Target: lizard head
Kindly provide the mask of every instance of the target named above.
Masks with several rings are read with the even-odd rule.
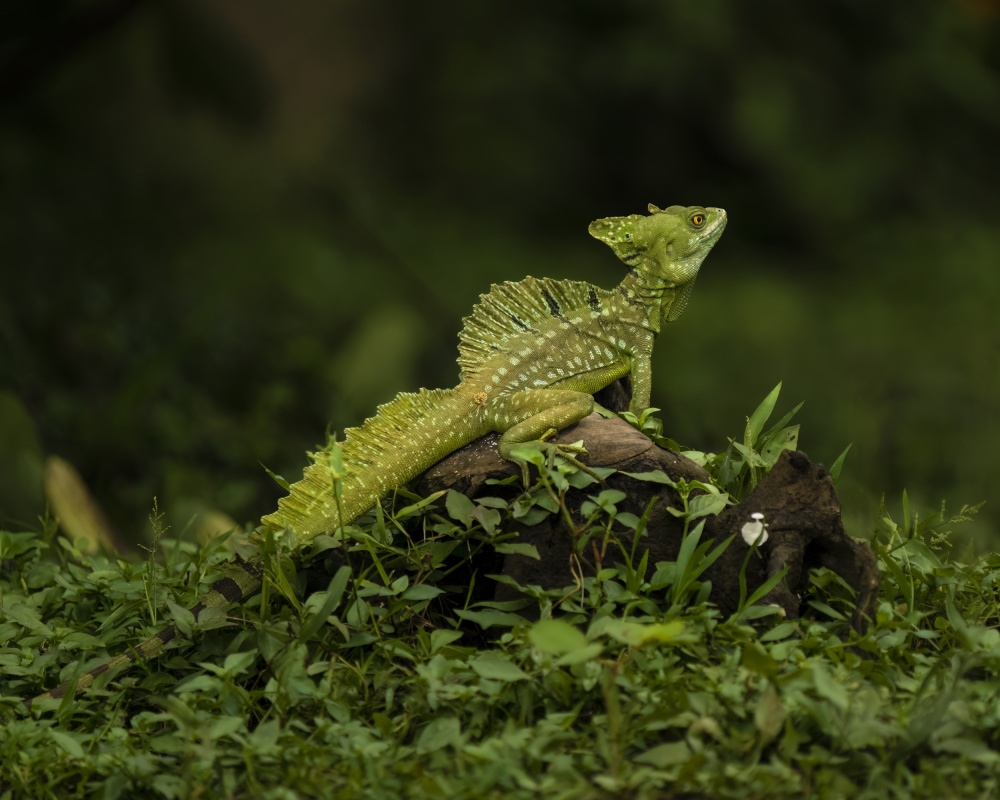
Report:
[[[724,209],[698,206],[684,207],[675,205],[663,210],[650,203],[648,216],[640,215],[607,218],[592,222],[588,229],[591,235],[609,245],[620,259],[648,280],[652,280],[668,287],[678,287],[693,281],[703,260],[719,238],[726,225],[727,217]]]

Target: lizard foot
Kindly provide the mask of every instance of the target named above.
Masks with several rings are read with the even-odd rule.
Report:
[[[583,444],[570,444],[552,443],[544,440],[556,432],[552,430],[543,435],[541,439],[525,443],[524,446],[535,447],[545,455],[548,467],[552,468],[555,464],[555,457],[560,457],[584,473],[603,483],[603,479],[577,457],[588,454]],[[522,459],[509,458],[520,467],[522,474],[522,479],[526,492],[529,485],[529,479],[528,462]]]

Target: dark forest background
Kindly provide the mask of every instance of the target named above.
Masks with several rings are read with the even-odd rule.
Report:
[[[294,479],[326,429],[355,425],[398,391],[456,384],[456,336],[462,318],[491,283],[534,275],[616,284],[623,268],[585,229],[597,217],[643,212],[648,203],[722,205],[731,217],[726,234],[706,263],[686,315],[662,335],[654,359],[654,398],[670,436],[691,447],[720,452],[771,387],[784,381],[779,412],[803,399],[801,447],[827,464],[851,441],[840,490],[852,534],[870,533],[882,494],[897,517],[903,487],[920,515],[994,498],[1000,403],[1000,5],[994,0],[907,0],[903,2],[610,2],[482,3],[51,0],[0,4],[0,525],[30,524],[43,509],[42,456],[57,453],[74,463],[125,538],[144,537],[154,495],[177,532],[194,515],[219,511],[243,523],[271,510],[280,492],[257,462]],[[988,502],[974,529],[981,547],[997,547],[1000,508]]]

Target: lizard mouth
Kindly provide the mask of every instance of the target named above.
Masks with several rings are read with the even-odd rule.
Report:
[[[706,209],[716,217],[704,230],[704,235],[713,235],[717,236],[722,233],[727,223],[727,215],[725,209],[710,207]]]

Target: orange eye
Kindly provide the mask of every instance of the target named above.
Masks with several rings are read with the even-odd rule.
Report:
[[[705,220],[705,216],[702,214],[695,214],[692,218],[692,224],[696,227],[700,227],[704,224]]]

